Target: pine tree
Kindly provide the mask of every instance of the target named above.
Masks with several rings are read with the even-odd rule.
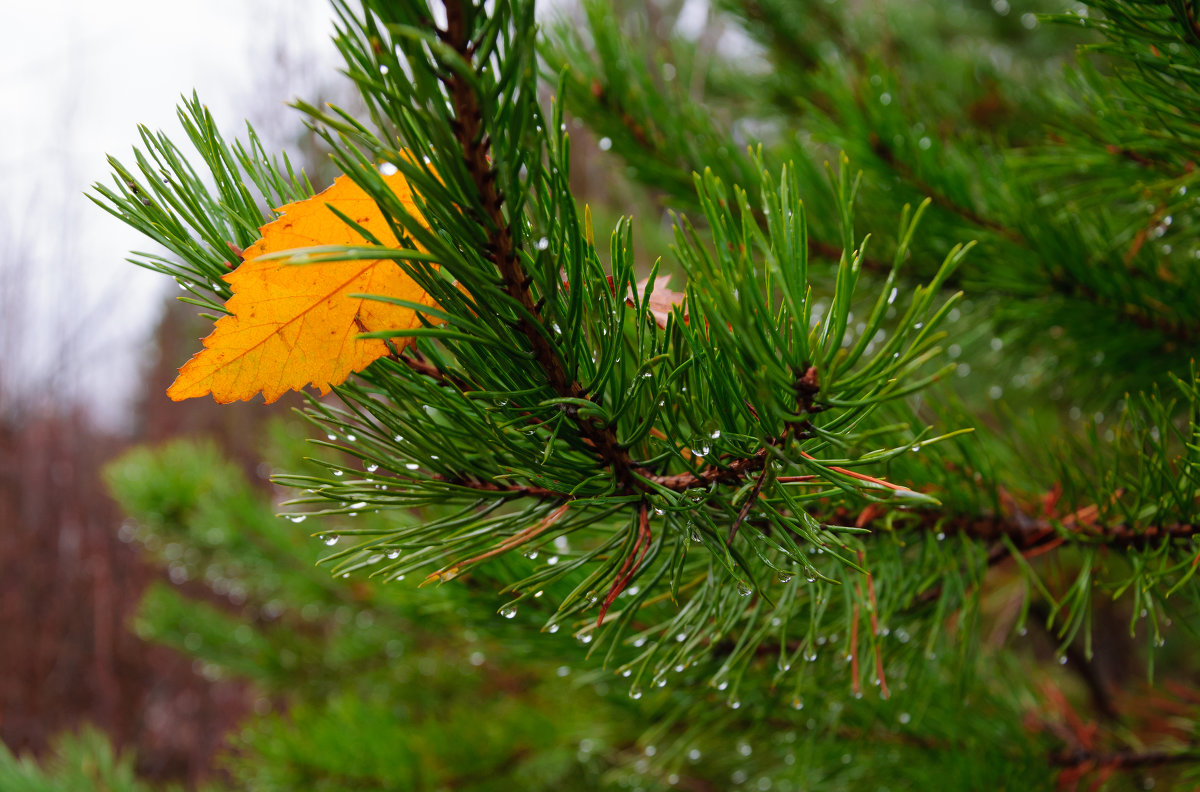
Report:
[[[361,9],[339,2],[336,41],[367,108],[364,117],[298,102],[340,170],[372,197],[401,246],[389,248],[347,216],[363,243],[293,252],[293,266],[377,257],[412,279],[433,304],[401,300],[421,321],[362,335],[388,340],[390,352],[308,407],[320,468],[277,475],[297,496],[287,509],[331,546],[318,577],[291,567],[275,576],[280,612],[315,594],[354,610],[354,587],[370,580],[399,624],[437,602],[456,601],[464,614],[496,606],[503,619],[440,622],[444,646],[467,645],[462,631],[482,632],[531,664],[566,655],[561,634],[572,634],[586,686],[558,694],[567,734],[601,731],[572,760],[562,739],[538,740],[495,764],[527,786],[724,789],[1014,789],[1194,782],[1198,775],[1195,645],[1200,494],[1200,378],[1192,360],[1200,334],[1200,243],[1195,164],[1200,146],[1200,11],[1188,1],[1071,3],[1061,16],[1041,16],[1009,2],[862,6],[807,0],[727,0],[712,14],[743,37],[686,36],[679,6],[624,12],[598,0],[539,28],[528,0],[368,0]],[[388,775],[449,747],[486,754],[504,716],[486,704],[448,729],[423,718],[401,736],[388,726],[401,682],[371,672],[369,693],[351,686],[357,661],[379,662],[380,637],[363,638],[366,656],[332,657],[302,682],[278,666],[283,637],[249,627],[246,648],[205,660],[294,698],[293,721],[261,722],[238,760],[247,786],[486,788],[500,776]],[[189,139],[210,172],[200,176],[169,138],[146,131],[133,168],[119,164],[97,201],[171,251],[139,262],[179,281],[193,302],[218,315],[232,293],[223,279],[278,206],[316,192],[285,158],[271,159],[255,139],[229,144],[196,98],[180,110]],[[233,565],[299,530],[259,514],[238,532],[158,507],[142,504],[151,535],[188,526],[187,541]],[[572,127],[580,123],[598,139],[617,220],[598,223],[572,186]],[[354,734],[356,781],[317,763],[319,735]],[[134,467],[150,478],[190,466],[153,456]],[[414,204],[401,202],[384,175],[396,172],[411,186]],[[671,232],[639,219],[666,209]],[[212,637],[242,629],[213,620]]]

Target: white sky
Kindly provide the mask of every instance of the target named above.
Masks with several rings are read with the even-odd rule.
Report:
[[[51,393],[85,392],[107,422],[118,419],[145,353],[140,344],[153,324],[169,280],[124,262],[129,249],[149,249],[149,243],[84,198],[91,183],[108,180],[107,153],[129,163],[139,124],[166,131],[177,141],[183,138],[174,114],[180,95],[197,90],[227,135],[239,135],[247,116],[279,147],[300,125],[299,115],[283,106],[298,95],[314,96],[317,84],[334,84],[340,60],[330,40],[332,12],[324,0],[214,0],[186,4],[175,0],[40,0],[36,2],[0,1],[0,310],[10,315],[0,317],[0,400],[5,384]]]

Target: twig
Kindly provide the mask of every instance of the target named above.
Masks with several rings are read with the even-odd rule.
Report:
[[[529,541],[547,530],[560,520],[572,504],[568,500],[540,521],[516,533],[510,537],[500,542],[491,549],[473,557],[453,564],[429,574],[426,578],[425,584],[436,580],[447,580],[458,576],[465,567],[472,566],[482,561],[508,551]]]
[[[634,545],[614,580],[600,610],[596,626],[601,626],[608,611],[615,600],[633,578],[645,555],[652,543],[653,537],[649,527],[648,510],[647,504],[644,500],[639,506],[638,517],[638,535],[635,541]]]
[[[731,527],[727,541],[727,544],[732,544],[741,525],[745,520],[759,496],[765,479],[769,469],[764,463],[754,485]]]

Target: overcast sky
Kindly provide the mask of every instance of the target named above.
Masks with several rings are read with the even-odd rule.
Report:
[[[169,281],[124,262],[129,249],[147,249],[148,243],[85,199],[90,184],[108,179],[107,153],[129,162],[139,123],[167,131],[176,140],[183,139],[174,112],[180,96],[197,90],[227,134],[239,134],[245,118],[268,119],[282,138],[299,127],[299,118],[284,103],[335,81],[340,60],[330,40],[332,14],[325,0],[214,0],[187,4],[172,0],[41,0],[29,3],[0,0],[0,186],[0,312],[0,326],[0,386],[19,380],[44,391],[82,389],[91,394],[107,420],[113,421],[126,401],[143,350],[139,346],[152,324]],[[66,343],[71,351],[71,377],[56,376]]]

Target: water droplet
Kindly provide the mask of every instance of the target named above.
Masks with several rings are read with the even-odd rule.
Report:
[[[580,643],[585,645],[590,643],[593,639],[591,632],[578,635],[577,639]]]
[[[716,687],[718,691],[723,691],[727,689],[728,685],[728,680],[722,680]]]
[[[349,508],[357,510],[366,508],[368,504],[362,501],[351,504]]]
[[[1063,655],[1058,658],[1058,662],[1060,665],[1064,665],[1068,662],[1067,656]]]
[[[338,437],[334,434],[327,434],[327,439],[331,441],[336,441]]]
[[[332,474],[336,477],[340,477],[344,475],[344,474],[342,470],[334,470]]]
[[[635,685],[630,687],[629,694],[629,698],[636,700],[641,698],[643,694],[640,686]]]
[[[550,624],[546,629],[547,632],[551,634],[557,633],[561,627],[556,623],[554,624]]]
[[[785,584],[789,582],[793,579],[794,575],[792,573],[781,570],[777,573],[777,579],[780,583]]]
[[[379,466],[373,463],[365,465],[366,472],[372,473],[377,471]]]
[[[403,442],[404,438],[400,435],[398,434],[394,436],[394,442],[398,442],[396,443]]]
[[[687,752],[687,757],[690,762],[698,762],[702,755],[702,753],[699,749],[693,748]]]
[[[559,560],[558,556],[549,556],[546,562],[548,566],[553,566],[557,564]]]
[[[901,712],[898,717],[898,721],[902,724],[908,724],[911,720],[911,715],[906,712]]]
[[[791,704],[792,708],[796,710],[802,710],[804,705],[802,699],[798,698],[794,698]]]
[[[536,241],[536,249],[541,250],[545,250],[549,248],[550,243],[547,237],[542,237]]]
[[[411,470],[415,470],[419,469],[419,464],[410,462],[405,464],[406,469]]]
[[[740,596],[749,596],[753,591],[752,587],[745,581],[739,580],[737,584],[738,591]]]
[[[355,435],[353,434],[347,434],[346,438],[348,442],[355,442],[357,439]]]
[[[307,515],[300,514],[302,515],[292,515],[288,518],[294,523],[300,523],[305,521]]]
[[[337,534],[330,534],[323,537],[324,543],[328,546],[332,546],[337,544],[340,538]]]
[[[397,559],[400,555],[400,551],[395,549],[387,552],[386,557],[391,560]]]
[[[661,677],[656,679],[654,683],[656,687],[665,687],[667,683],[666,677]]]
[[[598,147],[603,151],[607,151],[611,149],[612,145],[612,140],[608,137],[602,137],[598,142]]]
[[[750,756],[752,752],[752,747],[747,743],[743,742],[737,746],[738,753],[744,757]]]
[[[740,700],[735,697],[731,697],[728,702],[728,706],[732,709],[739,709],[741,705]]]
[[[517,606],[509,604],[504,606],[499,609],[499,614],[507,619],[513,619],[517,614]]]

